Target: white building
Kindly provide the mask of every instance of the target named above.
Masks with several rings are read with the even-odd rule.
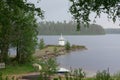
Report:
[[[65,44],[65,40],[62,35],[62,33],[60,39],[59,37],[59,42],[58,43],[60,46],[64,46]]]

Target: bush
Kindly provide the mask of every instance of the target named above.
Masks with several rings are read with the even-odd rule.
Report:
[[[68,51],[69,51],[71,47],[69,42],[67,41],[65,45],[65,49]]]
[[[44,49],[45,48],[45,44],[43,39],[40,39],[39,48],[40,49]]]
[[[110,75],[109,70],[104,70],[101,72],[97,72],[96,77],[96,79],[94,80],[113,80]]]
[[[76,70],[72,70],[70,73],[66,73],[65,76],[65,80],[83,80],[85,78],[85,74],[82,69],[74,69]],[[60,77],[59,80],[61,80]]]
[[[41,60],[39,64],[42,66],[42,70],[40,72],[40,77],[44,78],[44,80],[50,80],[48,78],[52,77],[50,76],[54,74],[55,74],[57,70],[57,66],[58,66],[55,58],[51,58],[49,59]],[[42,79],[41,78],[41,80],[42,80]]]
[[[57,53],[57,49],[58,48],[54,47],[54,50],[53,50],[55,54]]]
[[[2,73],[0,71],[0,80],[2,80]]]
[[[113,76],[114,80],[120,80],[120,73],[117,73]]]

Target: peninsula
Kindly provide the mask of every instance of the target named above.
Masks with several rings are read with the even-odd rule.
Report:
[[[36,50],[36,51],[34,55],[33,56],[37,58],[47,58],[56,57],[60,55],[64,55],[70,53],[72,51],[82,50],[80,51],[88,49],[84,46],[82,45],[72,45],[68,51],[67,49],[66,51],[65,46],[53,45],[45,45],[47,46],[43,49],[39,50],[40,49]]]

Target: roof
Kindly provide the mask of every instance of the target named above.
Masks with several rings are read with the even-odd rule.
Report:
[[[70,70],[64,68],[60,68],[56,71],[59,73],[61,73],[62,71],[62,73],[66,72],[70,72]]]

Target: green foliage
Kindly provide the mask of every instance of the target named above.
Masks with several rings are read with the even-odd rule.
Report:
[[[9,80],[8,76],[6,76],[5,80]],[[14,80],[13,78],[12,80]]]
[[[45,47],[44,39],[40,39],[39,48],[40,49],[44,49]]]
[[[107,28],[109,29],[105,29],[106,34],[120,34],[120,29],[118,27],[117,29],[111,28]]]
[[[60,80],[58,78],[54,78],[53,80]]]
[[[57,52],[57,47],[54,47],[54,50],[53,50],[56,55]]]
[[[42,66],[42,70],[40,72],[40,77],[44,79],[40,79],[42,80],[49,80],[47,79],[51,77],[50,76],[56,73],[57,67],[58,66],[55,58],[50,58],[48,59],[47,59],[40,61],[40,65]]]
[[[99,0],[69,0],[71,3],[70,9],[69,9],[74,18],[77,23],[77,30],[80,30],[81,26],[80,28],[81,25],[80,24],[82,23],[86,25],[87,26],[88,26],[90,21],[91,21],[89,17],[92,12],[96,13],[96,16],[94,18],[100,17],[101,13],[106,13],[108,16],[107,15],[108,19],[112,19],[114,23],[116,20],[116,19],[120,19],[120,0],[101,0],[103,1]]]
[[[65,45],[65,49],[68,51],[69,51],[71,47],[69,42],[67,41]]]
[[[94,80],[113,80],[110,75],[109,70],[104,70],[101,72],[97,72],[96,77],[96,79]]]
[[[3,75],[10,75],[21,74],[33,72],[35,71],[33,66],[31,65],[33,64],[27,63],[25,64],[16,64],[14,65],[10,64],[12,65],[8,65],[7,64],[6,69],[4,69],[0,70],[1,73],[2,71]]]
[[[2,80],[2,73],[0,71],[0,80]]]
[[[0,80],[16,80],[14,76],[11,78],[10,78],[7,76],[3,77],[2,73],[0,73]]]
[[[58,23],[52,22],[48,21],[50,22],[46,21],[48,22],[40,22],[39,25],[38,29],[39,35],[60,35],[62,33],[64,35],[100,35],[105,34],[105,32],[103,28],[102,27],[102,26],[95,24],[90,24],[88,28],[84,27],[83,23],[82,25],[81,23],[81,31],[76,31],[76,23],[72,21],[68,22],[69,23],[65,23],[59,22],[60,23],[56,22]]]
[[[73,70],[69,73],[64,74],[65,78],[64,76],[65,79],[63,79],[60,77],[59,76],[58,80],[83,80],[85,78],[85,74],[82,69],[76,69],[74,70]]]
[[[94,77],[89,77],[91,78],[86,78],[82,80],[95,80]]]
[[[17,80],[19,79],[15,79],[14,75],[12,78],[9,78],[7,75],[5,78],[1,78],[0,80]]]
[[[115,79],[113,80],[120,80],[120,72],[119,72],[115,74],[114,74],[113,78]]]
[[[15,20],[13,27],[14,26],[12,29],[11,38],[12,38],[11,41],[11,45],[12,47],[16,47],[16,50],[17,54],[16,59],[18,62],[19,63],[23,63],[30,62],[32,59],[32,54],[34,53],[36,44],[37,44],[37,36],[36,38],[37,34],[36,29],[37,28],[36,19],[34,19],[34,14],[30,12],[28,13],[24,13],[24,11],[20,11],[22,12],[19,12],[19,16],[16,16],[18,17],[16,22]]]
[[[35,47],[37,39],[37,32],[36,27],[37,29],[37,23],[35,17],[37,15],[42,18],[43,17],[43,13],[41,9],[39,8],[35,8],[35,5],[31,3],[27,3],[29,2],[26,0],[0,0],[0,52],[0,62],[5,62],[6,64],[9,60],[8,59],[8,51],[10,47],[15,47],[17,52],[16,60],[20,63],[30,62],[28,61],[30,61],[32,57],[32,53],[34,53],[35,49]]]
[[[73,71],[74,77],[75,80],[81,80],[85,77],[85,73],[81,70],[83,69],[78,69],[77,71],[77,69]]]

